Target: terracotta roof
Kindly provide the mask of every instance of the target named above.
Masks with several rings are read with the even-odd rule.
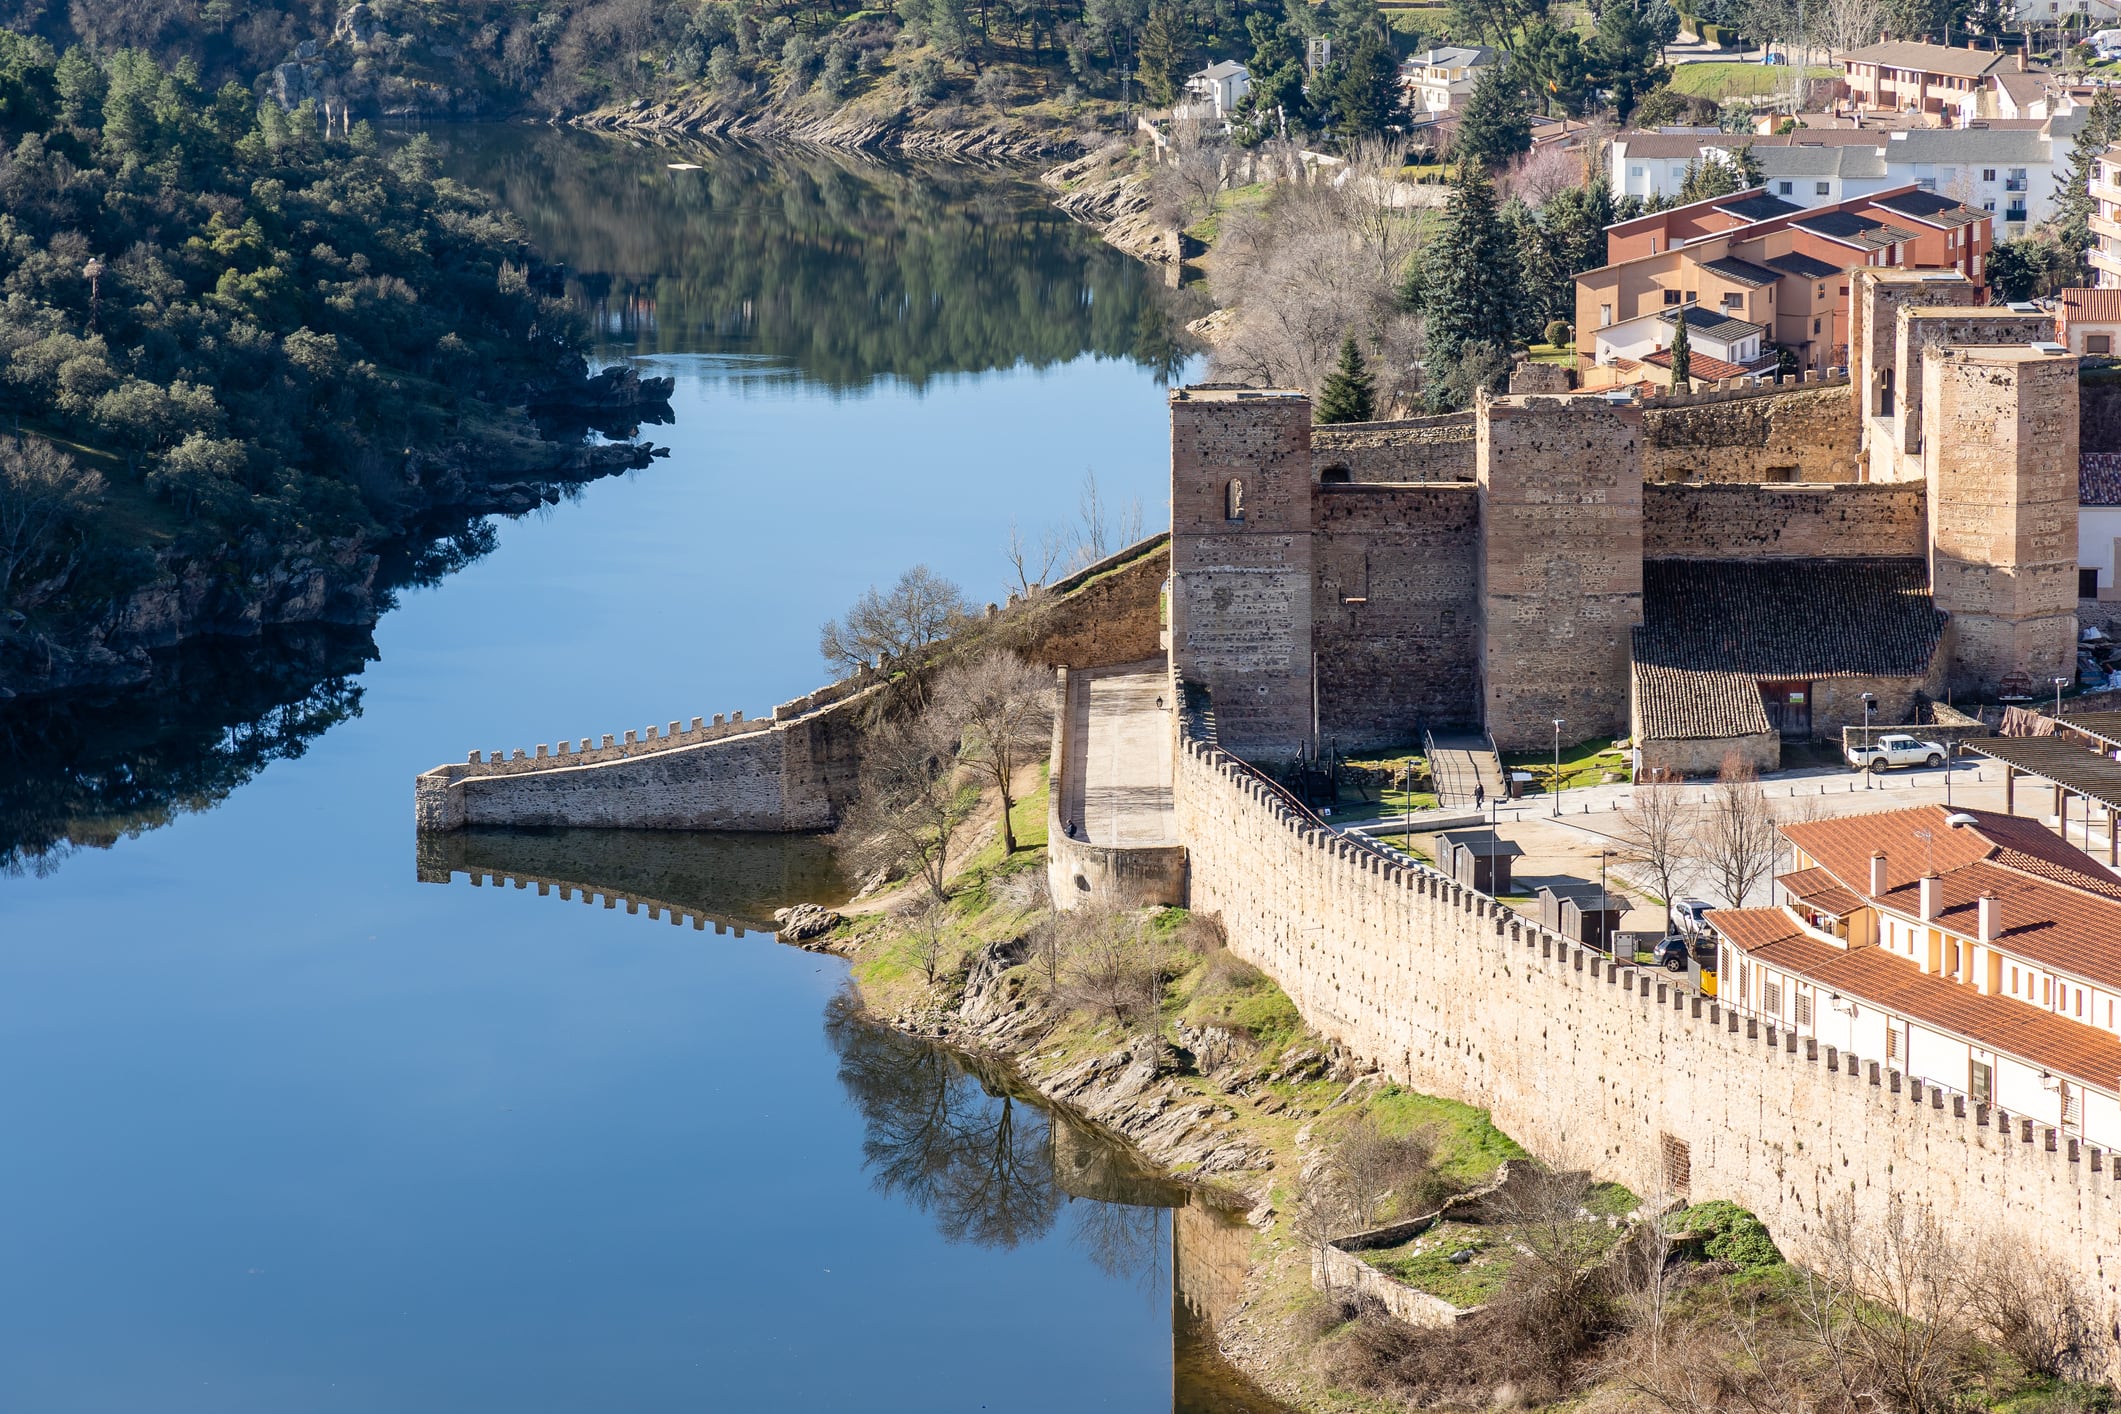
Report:
[[[1642,734],[1647,740],[1722,740],[1766,734],[1771,728],[1756,679],[1736,672],[1689,669],[1661,663],[1640,661],[1639,655],[1633,669],[1637,714]]]
[[[1616,145],[1623,144],[1627,159],[1697,159],[1704,147],[1724,145],[1728,140],[1728,134],[1702,135],[1688,135],[1647,132],[1624,132],[1613,138]]]
[[[1776,881],[1790,895],[1823,912],[1845,917],[1859,911],[1864,905],[1862,898],[1853,891],[1843,886],[1825,869],[1809,868],[1776,877]]]
[[[1695,379],[1720,380],[1745,376],[1749,371],[1745,366],[1693,351],[1689,359],[1689,377]],[[1667,349],[1646,355],[1641,362],[1669,370],[1672,362],[1671,352]]]
[[[1941,805],[1782,826],[1783,835],[1841,884],[1868,899],[1871,854],[1885,853],[1888,889],[1873,900],[1888,911],[1919,918],[1919,876],[1926,866],[1938,874],[1938,925],[1963,937],[1977,937],[1978,898],[1986,892],[1999,899],[2002,947],[2036,964],[2111,988],[2121,986],[2121,878],[2034,820],[1983,811],[1959,811],[1972,822],[1954,827]]]
[[[1909,41],[1889,41],[1849,51],[1839,56],[1842,62],[1874,64],[1893,68],[1963,77],[1984,77],[2005,62],[1999,51],[1949,47]]]
[[[2107,323],[2121,323],[2121,288],[2090,288],[2077,287],[2062,290],[2057,297],[2062,319],[2066,322]]]
[[[2080,452],[2079,487],[2079,504],[2086,506],[2121,506],[2121,454],[2114,453]]]
[[[1753,959],[1805,978],[1833,992],[1924,1023],[1989,1049],[2020,1057],[2050,1071],[2111,1091],[2121,1085],[2121,1039],[2096,1027],[2062,1017],[2015,998],[1980,994],[1973,986],[1921,971],[1913,962],[1871,945],[1844,949],[1828,945],[1796,928],[1780,910],[1713,911],[1708,917],[1718,932]],[[1768,919],[1752,920],[1754,914],[1783,915],[1786,933]]]

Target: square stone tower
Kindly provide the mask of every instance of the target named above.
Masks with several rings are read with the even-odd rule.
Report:
[[[1483,625],[1480,666],[1484,721],[1500,749],[1531,749],[1551,744],[1557,717],[1566,743],[1626,732],[1630,694],[1631,629],[1642,621],[1643,577],[1642,408],[1635,402],[1596,396],[1517,395],[1483,400],[1475,413],[1480,513],[1479,595]]]
[[[1936,606],[1950,613],[1948,679],[1955,690],[1994,692],[2006,673],[2029,675],[2037,695],[2050,692],[2050,679],[2075,673],[2078,452],[2078,360],[2053,345],[1926,349],[1923,361],[1923,462],[1928,498],[1931,579]]]
[[[1207,386],[1178,389],[1170,397],[1172,441],[1171,660],[1180,677],[1210,690],[1221,744],[1247,760],[1286,760],[1311,741],[1314,714],[1312,628],[1314,504],[1310,445],[1311,403],[1301,392]]]

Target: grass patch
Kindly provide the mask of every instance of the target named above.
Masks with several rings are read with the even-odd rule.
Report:
[[[1219,192],[1210,213],[1184,231],[1185,235],[1199,241],[1204,245],[1212,246],[1219,235],[1221,219],[1229,212],[1261,206],[1268,198],[1272,189],[1267,183],[1256,183]]]
[[[1514,1251],[1502,1232],[1482,1226],[1444,1221],[1404,1245],[1358,1253],[1365,1262],[1409,1286],[1464,1308],[1486,1304],[1502,1292],[1514,1261]],[[1467,1261],[1453,1263],[1451,1256],[1463,1253],[1471,1254]]]
[[[1564,746],[1560,754],[1561,788],[1566,789],[1604,783],[1607,774],[1617,774],[1623,781],[1629,777],[1629,758],[1627,753],[1613,748],[1609,739],[1600,739]],[[1528,793],[1549,791],[1553,779],[1555,760],[1554,752],[1504,752],[1502,759],[1505,769],[1529,771],[1532,778],[1527,787]]]
[[[1431,1142],[1437,1171],[1455,1183],[1467,1187],[1488,1180],[1505,1160],[1530,1158],[1526,1150],[1494,1125],[1488,1111],[1451,1100],[1421,1094],[1389,1084],[1370,1097],[1366,1107],[1384,1133],[1394,1136],[1425,1130]]]
[[[1543,343],[1536,343],[1528,346],[1529,361],[1537,363],[1549,363],[1567,367],[1574,367],[1577,357],[1574,345],[1555,345]]]
[[[1785,91],[1788,66],[1731,61],[1705,61],[1674,65],[1670,85],[1676,92],[1717,101],[1766,96]],[[1807,69],[1807,77],[1829,81],[1843,76],[1841,70],[1823,66],[1812,66]]]

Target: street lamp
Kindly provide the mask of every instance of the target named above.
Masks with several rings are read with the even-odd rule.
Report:
[[[2063,689],[2071,679],[2067,677],[2058,676],[2051,679],[2055,689],[2055,717],[2058,723],[2062,714],[2061,707],[2061,698]]]
[[[1554,758],[1552,782],[1553,806],[1553,814],[1557,819],[1560,815],[1560,801],[1561,779],[1559,761],[1559,734],[1565,719],[1553,719],[1553,746]]]
[[[1873,743],[1871,722],[1876,703],[1876,695],[1865,691],[1861,696],[1864,714],[1864,745],[1867,752]],[[1874,788],[1871,778],[1874,773],[1868,769],[1868,758],[1866,758],[1865,786],[1867,790]]]

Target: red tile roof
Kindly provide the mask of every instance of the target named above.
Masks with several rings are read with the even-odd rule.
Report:
[[[1746,367],[1700,353],[1689,353],[1689,377],[1695,379],[1719,380],[1744,377],[1749,371]],[[1670,351],[1666,349],[1646,355],[1641,362],[1669,370],[1672,362]]]
[[[1707,916],[1718,932],[1749,957],[1804,978],[1841,995],[1910,1018],[1988,1049],[2014,1055],[2048,1070],[2111,1091],[2121,1087],[2121,1037],[2007,997],[1982,995],[1972,986],[1921,972],[1915,964],[1871,945],[1844,950],[1821,942],[1799,929],[1781,909],[1715,910]]]
[[[1785,825],[1782,833],[1828,875],[1858,895],[1904,917],[1919,917],[1919,878],[1926,868],[1936,871],[1940,898],[1937,925],[1966,938],[1977,937],[1977,901],[1984,892],[1996,895],[2000,907],[2001,947],[2041,966],[2113,988],[2121,987],[2121,878],[2035,821],[1986,811],[1958,811],[1971,821],[1954,827],[1942,806],[1933,806]],[[1875,897],[1869,891],[1870,857],[1878,851],[1886,854],[1886,890]]]
[[[2059,310],[2064,321],[2078,323],[2121,323],[2121,288],[2093,288],[2078,287],[2061,290],[2058,297]]]
[[[1849,916],[1864,906],[1862,898],[1853,891],[1841,885],[1824,869],[1810,868],[1779,876],[1776,880],[1788,894],[1821,911],[1843,917]]]

